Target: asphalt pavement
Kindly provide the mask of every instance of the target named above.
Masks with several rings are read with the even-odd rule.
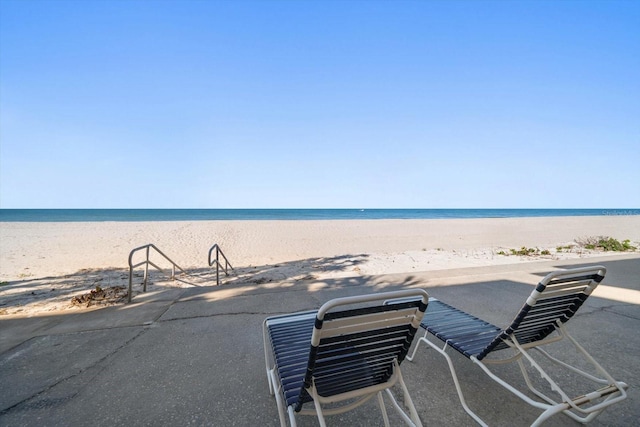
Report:
[[[415,287],[422,287],[432,296],[500,326],[507,326],[539,279],[555,269],[598,264],[608,268],[606,279],[566,326],[576,339],[617,379],[629,383],[628,399],[605,411],[591,425],[602,426],[633,426],[640,420],[639,390],[640,378],[640,256],[623,255],[567,262],[552,261],[379,276],[363,276],[317,281],[248,283],[165,289],[136,296],[133,303],[85,311],[71,311],[31,317],[0,316],[0,426],[257,426],[279,426],[276,402],[269,393],[264,360],[262,321],[269,315],[316,309],[331,298]],[[405,361],[400,368],[424,425],[476,425],[460,406],[445,360],[423,346],[413,363]],[[490,380],[479,368],[455,352],[451,354],[469,405],[491,426],[526,426],[540,413]],[[384,425],[375,399],[351,412],[326,418],[329,426],[373,426]],[[499,368],[502,376],[511,383],[524,385],[517,365]],[[560,414],[544,424],[548,426],[573,426],[577,423]],[[319,425],[314,417],[297,417],[299,426]],[[570,348],[561,344],[554,350],[574,361]],[[392,425],[401,425],[401,419],[389,408]]]

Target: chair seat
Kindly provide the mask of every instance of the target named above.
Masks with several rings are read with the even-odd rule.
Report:
[[[277,373],[280,379],[287,406],[297,404],[304,379],[308,362],[311,338],[317,311],[273,317],[268,320],[266,326],[273,350]]]
[[[438,338],[445,342],[450,346],[467,357],[476,356],[491,343],[502,330],[498,327],[453,307],[434,298],[430,298],[428,309],[425,314],[422,321],[421,326]]]

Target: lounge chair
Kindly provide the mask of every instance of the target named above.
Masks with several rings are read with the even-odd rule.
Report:
[[[422,426],[402,377],[399,366],[407,354],[428,304],[428,294],[421,289],[383,293],[334,299],[327,302],[319,310],[274,316],[266,319],[263,324],[265,359],[270,394],[275,395],[281,426],[286,426],[285,407],[291,425],[296,426],[295,413],[317,416],[321,426],[325,426],[324,416],[342,413],[353,409],[377,395],[385,425],[389,424],[382,393],[385,390],[393,406],[408,425]],[[396,384],[401,386],[409,415],[402,410],[390,390]],[[383,301],[392,298],[408,298],[411,300],[383,305]],[[303,404],[313,402],[313,408],[303,408]]]
[[[479,366],[488,376],[527,403],[544,411],[531,425],[539,425],[550,417],[561,412],[581,423],[590,422],[607,407],[626,398],[627,384],[614,380],[569,334],[564,325],[575,313],[604,277],[606,268],[599,266],[552,272],[541,280],[511,324],[505,329],[500,328],[433,298],[429,302],[429,307],[420,326],[426,329],[424,337],[420,337],[408,361],[412,361],[421,342],[426,343],[446,358],[463,408],[479,425],[487,425],[468,406],[464,398],[452,360],[446,352],[448,348],[453,348]],[[549,361],[596,384],[597,390],[588,392],[572,399],[542,367]],[[514,362],[518,362],[526,384],[537,399],[533,399],[494,374],[487,365]],[[579,363],[592,365],[589,373],[575,367],[572,361],[561,361],[540,347],[563,339],[567,338],[582,357]],[[525,360],[537,371],[555,393],[550,396],[535,388],[526,370]],[[485,358],[509,347],[513,350],[513,355],[498,360]],[[427,339],[428,333],[445,343],[442,348]],[[532,357],[533,350],[543,356],[540,363]]]

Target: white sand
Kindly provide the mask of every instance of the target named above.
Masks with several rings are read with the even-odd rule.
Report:
[[[220,245],[236,269],[236,277],[246,278],[253,271],[264,276],[267,269],[273,274],[263,280],[271,281],[301,278],[315,279],[324,277],[411,272],[531,261],[541,257],[498,256],[500,250],[518,249],[523,246],[550,250],[549,258],[562,259],[593,256],[593,252],[580,249],[556,254],[556,247],[572,244],[577,239],[593,236],[610,236],[619,240],[630,239],[636,246],[640,240],[640,216],[601,216],[593,217],[514,218],[500,219],[270,221],[106,222],[60,223],[0,223],[0,314],[17,313],[32,314],[42,311],[68,308],[70,296],[101,286],[127,285],[128,281],[128,256],[133,248],[152,242],[183,268],[202,272],[207,266],[208,249],[215,243]],[[169,265],[157,257],[151,257],[163,268]],[[142,260],[143,253],[138,253],[133,262]]]

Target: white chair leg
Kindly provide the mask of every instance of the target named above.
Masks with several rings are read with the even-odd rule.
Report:
[[[408,390],[402,376],[400,369],[398,365],[396,365],[396,369],[398,369],[399,381],[401,387],[403,391],[403,398],[405,405],[409,408],[410,417],[414,424],[418,427],[422,427],[422,425],[419,416],[411,398]]]
[[[382,393],[380,390],[377,394],[378,400],[379,405],[381,410],[384,422],[385,427],[390,427],[390,425],[387,412],[385,406],[383,398]]]
[[[265,356],[265,362],[268,381],[269,385],[269,389],[270,395],[274,395],[274,387],[272,383],[271,378],[270,372],[272,368],[269,363],[270,357],[268,349],[271,347],[268,344],[267,336],[266,321],[263,324],[263,344]]]
[[[286,427],[285,417],[284,410],[284,405],[282,400],[281,391],[279,388],[278,390],[274,390],[274,393],[278,410],[280,422],[281,427]],[[270,377],[270,383],[274,383],[273,384],[275,388],[275,377],[274,379],[275,374],[274,370],[269,371]],[[295,422],[291,425],[295,425]],[[291,413],[290,416],[291,418]]]
[[[274,394],[274,386],[272,382],[272,380],[269,369],[267,369],[267,376],[269,388],[269,393],[272,397]]]
[[[313,384],[310,391],[312,396],[316,411],[320,427],[326,427],[326,423],[323,415],[322,408],[318,394],[314,384]]]
[[[413,361],[414,358],[421,341],[423,340],[427,340],[427,337],[428,331],[425,331],[425,335],[424,333],[423,337],[419,338],[410,356],[406,356],[406,360],[411,361],[409,362]]]
[[[566,409],[568,405],[558,405],[549,408],[542,413],[531,425],[531,427],[537,427],[542,425],[546,420],[555,415],[562,412]]]
[[[450,357],[446,352],[447,344],[442,349],[427,339],[425,338],[420,338],[420,341],[423,341],[427,344],[432,348],[437,351],[443,356],[444,356],[448,364],[461,404],[466,412],[480,425],[484,427],[487,427],[487,424],[476,414],[469,408],[463,395],[457,375],[452,361]]]
[[[389,388],[384,390],[388,395],[392,404],[396,410],[398,414],[402,417],[406,424],[412,427],[422,426],[419,420],[419,418],[417,423],[405,413],[398,403]]]
[[[292,406],[289,406],[287,409],[289,417],[289,419],[291,427],[295,427],[297,426],[295,418],[294,410]]]

